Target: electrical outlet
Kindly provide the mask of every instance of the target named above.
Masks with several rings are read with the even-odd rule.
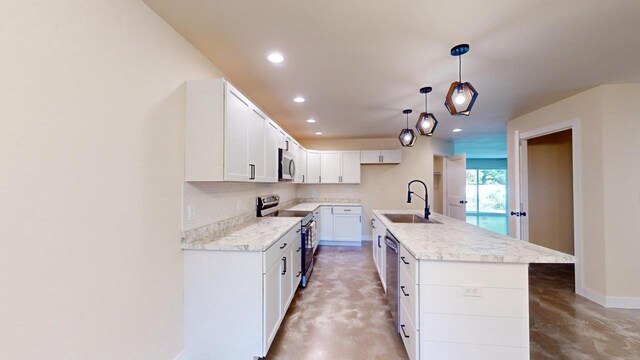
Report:
[[[195,218],[195,206],[193,205],[188,205],[187,208],[187,220],[190,221],[194,220]]]
[[[473,297],[481,297],[482,295],[482,288],[481,286],[471,285],[463,285],[462,290],[462,296]]]

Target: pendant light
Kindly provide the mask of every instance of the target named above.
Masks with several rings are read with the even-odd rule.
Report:
[[[412,109],[406,109],[402,111],[404,112],[402,113],[406,114],[406,128],[402,130],[398,138],[399,138],[400,142],[403,147],[413,147],[417,139],[417,138],[413,130],[409,128],[408,121],[409,114],[412,113]]]
[[[459,80],[452,83],[447,94],[445,104],[446,107],[452,115],[463,115],[468,116],[477,98],[478,94],[477,92],[469,82],[462,83],[461,76],[461,56],[469,52],[470,48],[468,44],[460,44],[451,49],[451,56],[457,56],[459,60]]]
[[[428,113],[427,103],[428,104],[427,98],[427,94],[432,91],[432,87],[424,87],[420,89],[420,93],[425,94],[425,112],[421,113],[415,127],[418,132],[422,135],[429,136],[433,136],[435,130],[438,124],[438,121],[432,113]]]

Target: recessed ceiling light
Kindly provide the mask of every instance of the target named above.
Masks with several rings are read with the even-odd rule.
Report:
[[[315,132],[315,135],[321,135],[324,133],[320,132]]]
[[[305,121],[308,123],[316,123],[316,120],[314,119],[309,119]]]
[[[297,103],[301,103],[305,102],[305,98],[300,96],[293,98],[293,101]]]
[[[277,52],[272,52],[267,55],[267,58],[270,62],[275,63],[281,63],[284,61],[284,57],[281,53]]]
[[[451,131],[455,132],[460,132],[463,130],[460,128],[456,128]]]

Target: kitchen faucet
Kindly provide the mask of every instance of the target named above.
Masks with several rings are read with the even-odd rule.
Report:
[[[430,207],[428,203],[428,192],[426,184],[422,181],[418,180],[413,180],[408,183],[408,192],[407,203],[411,203],[412,201],[412,194],[415,195],[421,199],[425,201],[424,218],[428,220],[429,219],[430,211]],[[417,182],[421,184],[422,184],[425,190],[425,198],[423,198],[415,193],[416,192],[411,191],[411,186],[413,182]]]

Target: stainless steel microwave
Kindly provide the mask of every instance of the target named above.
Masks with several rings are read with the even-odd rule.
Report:
[[[293,156],[291,153],[283,149],[278,149],[279,158],[278,177],[278,181],[293,181],[295,177],[295,164]]]

